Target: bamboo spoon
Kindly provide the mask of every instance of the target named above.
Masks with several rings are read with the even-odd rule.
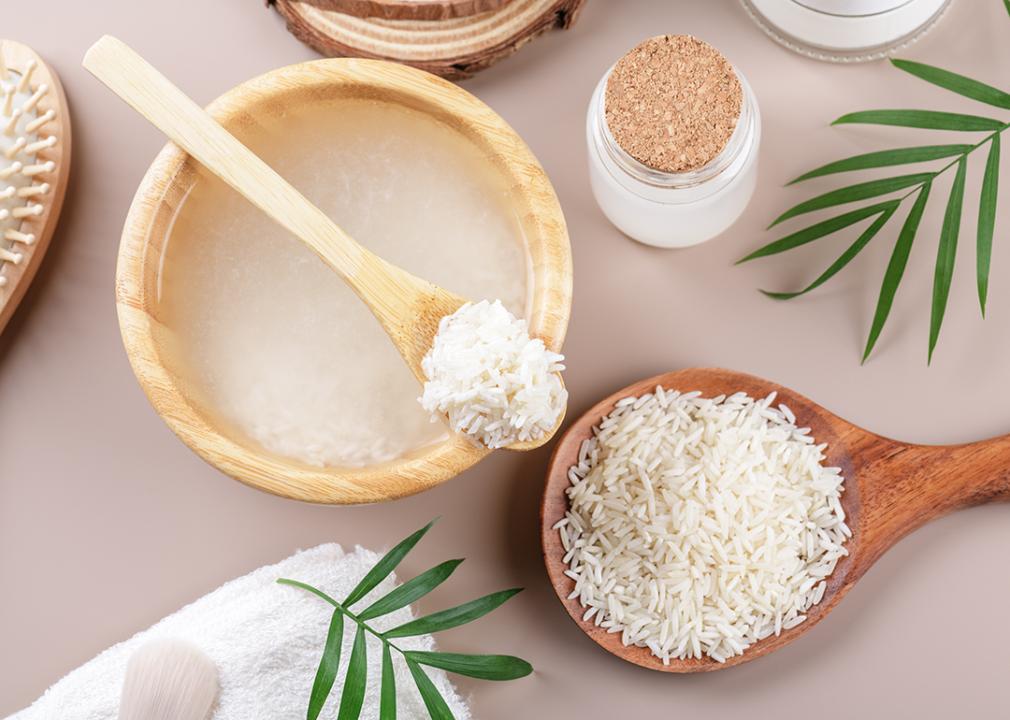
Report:
[[[825,617],[884,552],[907,534],[934,519],[960,508],[998,501],[1010,501],[1010,435],[974,443],[948,446],[913,445],[877,436],[838,417],[803,396],[766,380],[740,373],[716,369],[688,369],[643,380],[620,391],[597,404],[571,426],[556,447],[548,473],[541,511],[541,530],[545,565],[557,595],[580,628],[603,648],[625,660],[650,669],[678,673],[706,672],[731,667],[770,653],[794,641]],[[751,645],[743,654],[719,663],[710,659],[671,661],[667,667],[646,648],[623,646],[619,633],[611,634],[582,618],[584,610],[576,599],[568,599],[575,583],[565,575],[564,552],[554,524],[564,517],[567,507],[568,469],[576,463],[580,446],[603,416],[610,413],[619,399],[650,392],[657,386],[684,391],[699,391],[709,397],[743,391],[758,399],[777,391],[776,403],[783,402],[794,412],[799,426],[808,426],[815,441],[827,443],[825,465],[841,467],[846,486],[841,501],[854,536],[845,544],[850,556],[843,558],[829,578],[823,600],[807,612],[808,620],[795,627]]]
[[[430,349],[442,318],[457,311],[467,300],[391,264],[362,247],[313,204],[126,44],[112,36],[104,36],[86,52],[82,66],[188,153],[314,251],[343,278],[376,317],[419,382],[426,382],[420,363]],[[563,419],[563,413],[553,431],[534,441],[512,444],[509,449],[526,450],[538,447],[550,439]]]

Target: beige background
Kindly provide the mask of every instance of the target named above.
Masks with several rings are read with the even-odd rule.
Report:
[[[1010,658],[1006,610],[1009,587],[1010,507],[997,506],[963,512],[916,533],[888,554],[830,618],[791,648],[743,667],[703,677],[669,677],[622,664],[581,635],[552,595],[539,559],[537,511],[548,448],[529,455],[501,454],[432,492],[383,506],[349,508],[312,507],[258,493],[219,474],[188,451],[155,415],[134,380],[119,341],[112,295],[117,238],[134,188],[164,139],[78,67],[85,48],[102,33],[119,34],[201,102],[268,68],[314,57],[286,32],[278,17],[256,0],[58,0],[42,3],[5,0],[2,33],[34,45],[63,75],[75,119],[75,168],[63,221],[40,279],[0,343],[0,716],[25,705],[70,668],[238,574],[324,541],[381,548],[438,514],[443,520],[405,567],[412,572],[463,552],[470,558],[452,582],[421,604],[425,611],[515,584],[528,590],[482,623],[443,635],[444,647],[460,651],[511,652],[531,659],[538,673],[514,684],[461,682],[482,720],[517,717],[606,718],[701,713],[721,718],[746,711],[754,717],[950,717],[1007,717]],[[756,373],[795,388],[871,430],[912,441],[953,443],[1010,431],[1010,332],[1010,187],[1002,192],[989,318],[981,321],[974,293],[973,232],[979,165],[973,165],[962,244],[948,316],[932,369],[925,366],[929,300],[942,191],[937,193],[877,355],[863,368],[857,362],[894,232],[881,238],[844,274],[810,298],[780,305],[760,297],[754,288],[793,286],[819,273],[847,241],[835,240],[774,260],[733,268],[732,261],[773,236],[761,230],[779,210],[832,183],[784,189],[783,182],[818,163],[860,151],[920,142],[907,131],[826,127],[841,112],[883,106],[933,106],[984,112],[986,108],[951,98],[882,64],[849,67],[820,64],[785,52],[760,33],[734,1],[591,1],[574,31],[548,36],[465,85],[515,125],[544,163],[566,210],[575,254],[576,295],[569,339],[571,416],[606,394],[645,375],[691,365],[719,365]],[[633,43],[658,32],[697,34],[722,48],[747,76],[760,99],[765,125],[760,187],[747,213],[727,235],[691,251],[656,251],[629,241],[609,226],[595,206],[586,180],[583,111],[601,72]],[[1010,22],[999,0],[958,0],[945,20],[905,56],[949,66],[1005,86],[1010,60]]]

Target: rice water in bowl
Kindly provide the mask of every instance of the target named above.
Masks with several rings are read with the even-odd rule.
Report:
[[[225,471],[265,489],[300,498],[340,502],[368,501],[415,492],[458,472],[487,454],[453,435],[418,404],[421,387],[366,306],[317,256],[192,160],[180,164],[160,205],[139,224],[136,204],[126,229],[120,276],[130,276],[138,234],[148,230],[140,258],[144,266],[143,300],[161,369],[179,397],[168,403],[151,386],[134,351],[130,353],[149,397],[184,440]],[[499,117],[461,90],[413,70],[362,61],[324,61],[276,71],[282,74],[310,70],[319,92],[264,91],[269,76],[255,81],[258,105],[223,119],[227,128],[361,243],[389,261],[467,298],[498,298],[554,350],[561,344],[570,302],[567,237],[555,197],[532,156]],[[354,72],[362,68],[392,77],[393,88],[374,87]],[[160,169],[162,154],[137,197],[157,189],[151,175]],[[523,173],[531,168],[540,179],[528,188]],[[188,411],[182,421],[173,414],[179,399]],[[131,336],[124,317],[124,336],[131,349]],[[280,485],[260,478],[280,475]]]
[[[159,303],[160,316],[179,336],[187,364],[179,368],[223,417],[269,451],[314,465],[357,467],[391,460],[447,437],[445,425],[433,422],[418,403],[418,383],[365,305],[312,251],[295,241],[221,181],[201,172],[193,191],[179,211],[167,242]],[[352,235],[383,258],[466,297],[498,297],[515,315],[526,315],[526,265],[520,227],[500,176],[488,167],[480,153],[450,129],[412,110],[367,100],[351,100],[328,112],[295,110],[246,140],[255,151]]]

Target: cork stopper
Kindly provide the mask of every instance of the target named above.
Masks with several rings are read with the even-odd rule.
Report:
[[[639,44],[617,62],[608,78],[605,95],[605,118],[611,133],[619,146],[639,162],[662,172],[681,173],[701,168],[718,156],[726,146],[740,118],[743,96],[740,80],[729,61],[717,50],[706,42],[689,35],[665,35],[651,38]]]

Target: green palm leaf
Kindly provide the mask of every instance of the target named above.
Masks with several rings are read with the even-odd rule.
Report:
[[[305,590],[314,594],[336,608],[340,609],[341,605],[334,599],[320,590],[312,586],[302,582],[285,578],[281,578],[276,581],[279,584],[292,586]]]
[[[891,206],[881,213],[878,217],[840,257],[821,275],[804,289],[796,292],[773,292],[762,290],[765,295],[774,299],[786,300],[802,295],[822,285],[842,269],[866,246],[888,221],[898,207],[899,201],[895,200]]]
[[[310,697],[307,720],[317,720],[332,689],[339,667],[344,624],[348,619],[357,625],[336,720],[359,720],[368,686],[366,634],[371,634],[382,643],[382,666],[379,693],[379,720],[395,720],[397,716],[395,667],[392,658],[393,650],[404,657],[431,718],[435,720],[453,720],[452,712],[419,663],[447,669],[477,678],[505,680],[521,677],[532,672],[532,666],[519,658],[495,655],[461,655],[446,653],[412,653],[396,645],[391,639],[434,632],[465,624],[493,610],[520,591],[516,589],[501,591],[455,607],[410,621],[384,634],[367,624],[368,619],[382,616],[401,608],[430,592],[450,576],[463,560],[450,560],[434,567],[391,591],[357,615],[321,590],[299,581],[282,578],[277,583],[298,587],[314,594],[335,608],[330,624],[326,644]],[[404,540],[383,557],[350,594],[346,602],[351,603],[361,599],[391,573],[398,563],[430,528],[430,524]]]
[[[925,110],[895,110],[887,109],[856,112],[844,115],[833,122],[832,125],[847,124],[871,124],[897,126],[914,128],[959,131],[992,131],[1004,129],[1003,121],[980,116]]]
[[[382,616],[401,608],[422,597],[446,580],[463,561],[462,559],[455,559],[440,564],[434,567],[396,588],[375,602],[357,616],[362,621]]]
[[[382,635],[388,639],[433,633],[453,628],[470,622],[479,618],[495,609],[519,592],[521,588],[515,588],[494,593],[443,611],[436,612],[409,622],[388,631]]]
[[[390,647],[388,643],[383,643],[383,650],[381,684],[380,695],[380,715],[379,720],[396,720],[397,707],[396,702],[395,675],[392,660]]]
[[[436,521],[432,521],[424,527],[407,537],[386,554],[366,575],[352,591],[344,601],[344,606],[349,607],[362,598],[373,589],[393,571],[406,555],[431,528]]]
[[[528,675],[534,670],[529,663],[519,658],[505,655],[480,655],[434,652],[411,651],[404,653],[408,660],[454,673],[479,679],[501,681],[514,680]]]
[[[977,286],[982,315],[985,317],[987,297],[998,190],[1000,159],[1000,136],[997,134],[992,136],[990,152],[988,156],[983,179],[977,227]]]
[[[773,221],[769,227],[773,227],[787,220],[799,215],[826,208],[888,194],[930,181],[936,174],[932,172],[926,172],[873,180],[834,190],[815,197],[801,203],[788,210]]]
[[[740,264],[751,260],[777,254],[804,245],[852,225],[862,220],[884,211],[897,201],[891,200],[854,210],[820,222],[768,244],[739,260],[735,264]]]
[[[424,671],[418,664],[408,659],[406,663],[432,720],[455,720],[454,716],[438,690]]]
[[[919,191],[918,196],[901,229],[885,273],[872,324],[863,356],[863,363],[869,357],[885,324],[893,303],[894,298],[904,272],[915,236],[930,194],[931,183],[927,183]]]
[[[811,291],[837,275],[875,238],[906,199],[913,203],[894,244],[884,275],[861,361],[865,362],[873,352],[892,309],[936,177],[955,169],[938,244],[931,303],[928,362],[936,349],[949,299],[963,210],[968,158],[989,142],[988,156],[981,185],[976,233],[976,280],[981,314],[986,316],[998,200],[1002,133],[1010,129],[1010,122],[982,115],[917,109],[879,109],[843,114],[832,125],[865,124],[962,132],[986,132],[979,142],[915,146],[865,153],[827,163],[795,178],[790,184],[835,174],[952,159],[933,171],[865,181],[830,191],[797,204],[774,220],[772,226],[805,213],[875,198],[872,205],[835,216],[764,245],[736,263],[773,255],[813,242],[872,216],[873,222],[823,273],[802,290],[791,292],[762,292],[774,299],[789,299]],[[945,69],[918,62],[896,59],[890,62],[901,71],[949,92],[1003,110],[1010,110],[1010,91]],[[879,201],[891,192],[902,194],[888,203]],[[1010,0],[1002,1],[1010,16]]]
[[[934,280],[930,328],[928,359],[930,362],[938,338],[948,301],[954,266],[962,212],[967,165],[967,159],[961,157],[950,193],[941,231],[934,276]]]
[[[891,59],[891,63],[898,68],[930,83],[968,98],[1004,109],[1010,109],[1010,94],[989,85],[953,72],[922,63],[899,59]]]
[[[970,152],[973,146],[966,144],[952,144],[947,145],[919,146],[872,152],[855,156],[830,163],[803,174],[788,183],[790,185],[814,178],[838,173],[930,161],[954,156]]]
[[[357,720],[360,715],[367,683],[367,671],[365,633],[365,627],[359,624],[355,638],[349,662],[338,712],[337,720]]]
[[[331,620],[323,653],[312,688],[307,713],[307,720],[316,720],[320,713],[332,689],[339,666],[343,634],[344,618],[341,610],[334,610]]]

